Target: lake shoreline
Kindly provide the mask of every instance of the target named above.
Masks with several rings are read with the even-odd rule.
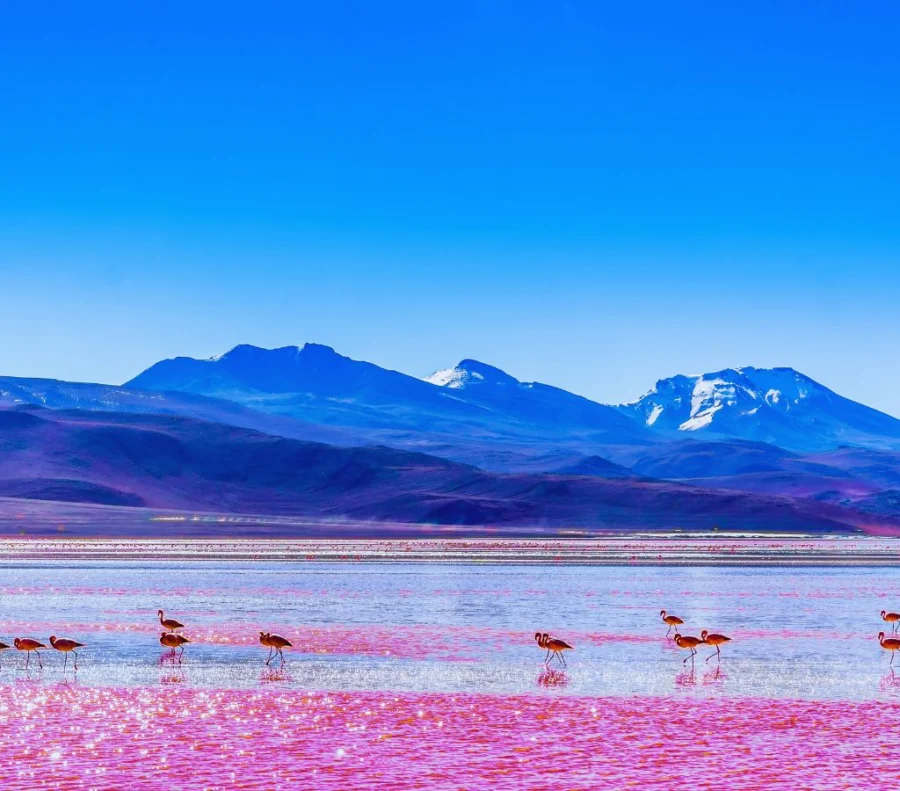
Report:
[[[623,566],[900,566],[900,541],[888,538],[848,537],[714,535],[682,537],[669,534],[654,537],[644,534],[625,537],[533,540],[494,539],[238,539],[192,538],[188,539],[42,538],[0,538],[0,562],[75,560],[104,561],[219,561],[282,563],[312,562],[357,563],[407,563]]]

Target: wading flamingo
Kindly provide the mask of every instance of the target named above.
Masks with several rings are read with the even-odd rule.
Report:
[[[269,648],[269,652],[266,659],[265,664],[268,665],[271,659],[272,655],[272,647],[269,641],[269,633],[260,631],[259,636],[259,640],[260,644],[264,646]]]
[[[666,633],[666,638],[674,627],[677,633],[677,627],[684,624],[683,620],[676,616],[667,614],[666,610],[661,610],[660,615],[662,619],[669,627]]]
[[[900,648],[900,639],[892,638],[886,638],[884,633],[880,632],[878,636],[879,642],[882,648],[891,652],[891,658],[890,665],[892,666],[894,655]]]
[[[541,639],[538,643],[541,647],[548,649],[548,657],[551,655],[559,660],[564,667],[567,666],[562,652],[566,650],[575,650],[572,646],[560,639],[552,637],[547,633],[542,633]],[[545,659],[545,663],[549,660]]]
[[[701,633],[702,642],[716,648],[716,654],[712,654],[707,657],[705,661],[709,661],[713,655],[719,657],[720,662],[720,645],[721,645],[732,640],[730,638],[721,634],[711,633],[704,629]]]
[[[34,639],[27,638],[21,639],[17,637],[14,641],[14,646],[17,650],[26,652],[26,670],[28,667],[30,659],[30,654],[33,650],[38,657],[39,665],[42,669],[42,663],[40,654],[38,649],[45,649],[47,646]]]
[[[276,654],[280,656],[282,667],[285,663],[285,658],[283,654],[283,648],[288,647],[292,647],[292,643],[280,635],[266,632],[268,633],[261,633],[260,639],[261,643],[264,635],[267,642],[263,643],[275,651]],[[271,659],[275,659],[273,654],[266,663],[267,665]]]
[[[180,629],[184,629],[184,625],[178,621],[170,618],[168,619],[164,618],[164,613],[161,608],[158,613],[160,624],[170,632]]]
[[[0,652],[1,652],[6,649],[9,649],[10,647],[9,645],[2,642],[0,642]]]
[[[176,655],[176,649],[180,647],[181,649],[181,653],[179,657],[183,656],[185,644],[192,642],[182,635],[177,634],[170,632],[165,632],[161,634],[159,641],[161,645],[172,649],[173,661]]]
[[[683,636],[676,632],[673,639],[676,644],[679,648],[688,649],[691,651],[690,656],[683,660],[684,665],[690,658],[693,666],[693,660],[697,653],[696,648],[705,642],[699,638],[692,636]]]
[[[539,647],[547,649],[547,652],[545,656],[544,663],[546,664],[549,659],[551,655],[550,649],[546,646],[545,641],[548,636],[537,631],[534,636],[534,637]]]
[[[896,631],[900,622],[900,613],[891,612],[887,612],[883,610],[881,613],[881,617],[884,621],[892,624],[892,632]]]
[[[85,645],[74,640],[65,638],[58,638],[55,636],[50,636],[49,640],[52,647],[56,650],[64,653],[64,673],[67,665],[68,652],[73,654],[74,665],[76,672],[78,668],[77,663],[77,649]]]

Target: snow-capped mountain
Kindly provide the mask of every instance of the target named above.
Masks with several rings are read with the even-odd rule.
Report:
[[[900,446],[900,420],[843,397],[801,373],[789,368],[762,369],[745,367],[692,376],[680,375],[658,381],[652,390],[634,403],[622,405],[622,411],[639,419],[645,426],[664,433],[681,432],[756,440],[795,450],[819,450],[833,448],[843,444],[888,448]]]
[[[333,426],[362,430],[391,431],[389,436],[381,435],[384,443],[438,452],[433,444],[437,434],[466,445],[478,440],[513,441],[527,447],[536,440],[564,444],[574,436],[587,437],[599,444],[654,442],[654,434],[618,410],[546,385],[520,382],[497,368],[471,359],[423,380],[340,355],[328,346],[308,344],[269,350],[247,345],[238,346],[223,355],[205,360],[181,357],[157,363],[129,382],[126,386],[165,391],[183,391],[230,399],[245,406]]]
[[[489,417],[484,411],[455,398],[448,398],[444,391],[414,377],[341,355],[328,346],[309,343],[305,345],[266,349],[250,345],[240,345],[221,355],[207,359],[180,357],[157,362],[125,385],[153,390],[189,392],[228,399],[259,410],[326,424],[366,428],[420,429],[424,426],[436,426],[443,420],[476,420]]]
[[[587,434],[606,444],[628,443],[646,444],[653,441],[652,434],[635,424],[634,420],[612,407],[595,402],[562,389],[535,382],[521,382],[498,368],[475,360],[465,359],[453,368],[440,370],[424,380],[452,392],[455,397],[488,410],[493,414],[505,415],[523,423],[537,425],[560,433],[561,438],[567,433]]]
[[[462,390],[477,384],[502,385],[516,385],[520,384],[516,379],[497,368],[471,359],[464,359],[455,367],[437,371],[430,376],[425,378],[425,381],[440,387],[446,387],[451,389]]]

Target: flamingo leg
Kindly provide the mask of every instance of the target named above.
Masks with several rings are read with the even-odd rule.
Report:
[[[64,656],[64,674],[65,674],[67,666],[67,663],[68,653],[65,653]]]
[[[30,657],[30,652],[26,652],[26,671],[27,671],[29,667]]]
[[[891,660],[889,664],[891,667],[895,656],[895,652],[893,650],[891,653]]]
[[[273,656],[273,650],[271,646],[270,646],[266,661],[265,662],[266,665],[270,665],[269,664]]]
[[[547,663],[550,658],[551,653],[550,649],[547,649],[547,653],[545,657],[544,663],[547,664]]]
[[[672,625],[670,624],[665,636],[668,637],[671,631],[672,627]]]
[[[285,663],[285,657],[284,657],[282,649],[278,648],[278,653],[281,659],[281,666],[283,667]]]
[[[35,652],[38,658],[39,664],[39,668],[42,669],[42,662],[40,652],[36,650]]]
[[[78,667],[77,662],[77,652],[73,650],[73,657],[74,667],[77,672]]]
[[[564,668],[567,668],[567,664],[565,660],[564,656],[562,652],[559,653],[562,664]]]

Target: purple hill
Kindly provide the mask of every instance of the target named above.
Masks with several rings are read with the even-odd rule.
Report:
[[[873,518],[825,503],[708,489],[667,482],[563,475],[499,475],[431,456],[381,447],[344,448],[268,435],[241,428],[169,416],[18,409],[0,411],[0,496],[247,514],[265,514],[443,524],[544,525],[605,527],[612,529],[728,528],[750,530],[849,531]]]

